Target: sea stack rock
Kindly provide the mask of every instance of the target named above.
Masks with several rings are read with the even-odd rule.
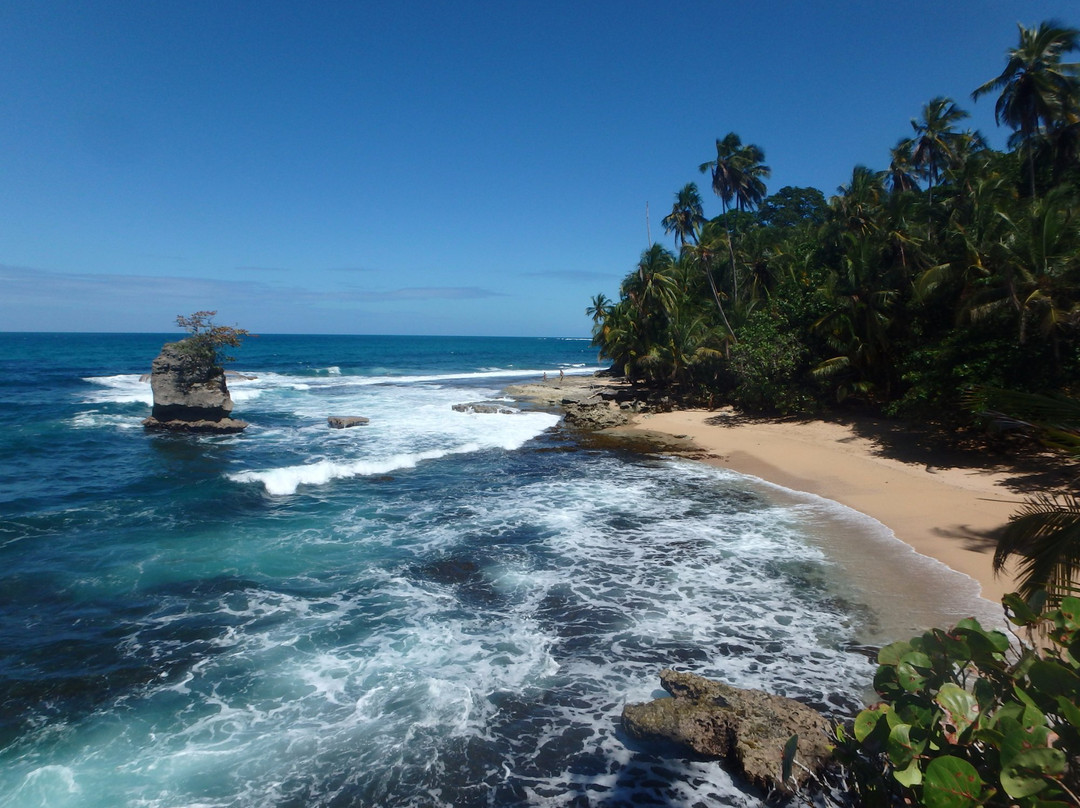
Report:
[[[152,415],[143,422],[144,427],[153,430],[204,433],[236,433],[246,428],[248,423],[230,417],[233,404],[227,388],[223,369],[215,363],[213,355],[191,350],[185,339],[178,342],[165,344],[157,358],[153,362],[150,377],[154,401]]]

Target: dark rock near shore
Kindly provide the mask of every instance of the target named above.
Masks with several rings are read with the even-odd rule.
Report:
[[[596,430],[622,426],[629,422],[630,415],[612,402],[607,401],[589,402],[578,402],[570,401],[564,403],[564,420],[567,426],[575,429],[586,430]]]
[[[360,416],[329,416],[327,420],[330,427],[340,429],[369,424],[370,418]]]
[[[517,414],[519,410],[497,402],[472,402],[452,405],[452,409],[459,412],[485,414]]]
[[[212,356],[187,349],[184,341],[165,344],[157,358],[153,361],[150,379],[154,400],[152,414],[142,423],[146,428],[154,430],[203,433],[238,433],[248,426],[246,422],[231,418],[233,403],[227,388],[223,369],[215,363]]]
[[[225,418],[217,420],[200,420],[192,421],[177,419],[166,421],[161,421],[151,416],[143,421],[143,426],[148,429],[159,431],[200,434],[233,434],[241,432],[248,427],[249,423],[239,419]]]
[[[783,749],[792,735],[798,735],[797,764],[791,769],[795,784],[800,785],[810,778],[807,770],[816,773],[822,770],[831,757],[828,741],[829,724],[823,716],[800,702],[754,690],[745,690],[687,673],[665,670],[660,673],[662,687],[673,696],[642,704],[627,704],[622,711],[623,727],[634,738],[672,742],[701,755],[733,762],[746,779],[758,787],[790,793],[794,784],[782,780]]]

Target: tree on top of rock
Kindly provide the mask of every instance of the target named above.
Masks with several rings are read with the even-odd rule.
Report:
[[[235,359],[226,353],[226,349],[239,347],[245,337],[254,336],[248,330],[227,326],[217,325],[212,321],[217,311],[198,311],[190,315],[177,315],[176,322],[178,326],[187,330],[190,334],[179,343],[187,353],[209,359],[217,366]]]

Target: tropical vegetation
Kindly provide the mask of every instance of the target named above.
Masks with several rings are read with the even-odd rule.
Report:
[[[1014,131],[1004,152],[990,148],[980,133],[963,128],[968,115],[957,99],[931,98],[912,120],[910,133],[884,152],[890,161],[884,171],[859,166],[829,200],[815,188],[783,187],[769,195],[764,149],[733,132],[715,140],[715,153],[698,167],[721,204],[722,214],[707,220],[699,187],[691,181],[677,191],[663,225],[672,245],[650,244],[624,279],[616,301],[599,294],[588,308],[595,344],[617,371],[635,381],[672,388],[688,400],[784,412],[837,405],[870,407],[879,412],[937,419],[955,418],[963,391],[972,384],[1035,393],[1070,391],[1080,379],[1080,70],[1066,59],[1080,47],[1080,32],[1055,21],[1020,29],[1018,45],[1007,53],[1004,71],[973,90],[972,99],[996,98],[995,120]]]
[[[1012,594],[1004,600],[1011,622],[1031,633],[1043,632],[1042,651],[968,618],[949,631],[933,629],[918,637],[881,648],[874,685],[881,701],[859,713],[850,727],[836,729],[836,756],[845,768],[845,782],[866,806],[923,805],[933,808],[972,808],[976,806],[1020,806],[1024,808],[1046,808],[1080,804],[1080,707],[1080,598],[1065,598],[1057,609],[1041,614],[1039,606]]]

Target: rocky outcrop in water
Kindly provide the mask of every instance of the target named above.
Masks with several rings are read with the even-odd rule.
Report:
[[[521,411],[497,402],[473,402],[452,405],[452,410],[460,412],[478,414],[515,414]]]
[[[603,400],[590,402],[564,402],[564,420],[567,426],[581,430],[597,430],[625,425],[629,422],[630,416],[629,411],[621,409],[615,402]]]
[[[745,778],[758,787],[790,793],[794,784],[783,782],[783,747],[793,735],[798,735],[797,764],[791,769],[795,784],[800,785],[809,778],[808,771],[818,773],[831,758],[828,742],[829,724],[823,716],[800,702],[754,690],[744,690],[688,673],[665,670],[660,673],[662,687],[673,696],[642,704],[626,704],[622,713],[623,727],[634,738],[672,742],[703,756],[731,761]]]
[[[154,400],[152,414],[142,423],[147,429],[163,431],[225,434],[241,432],[249,423],[231,417],[233,403],[227,388],[223,370],[208,353],[191,350],[185,339],[178,342],[165,344],[157,358],[153,361],[150,379]]]
[[[364,425],[368,424],[370,419],[366,417],[358,416],[328,416],[328,423],[331,428],[341,429]]]

